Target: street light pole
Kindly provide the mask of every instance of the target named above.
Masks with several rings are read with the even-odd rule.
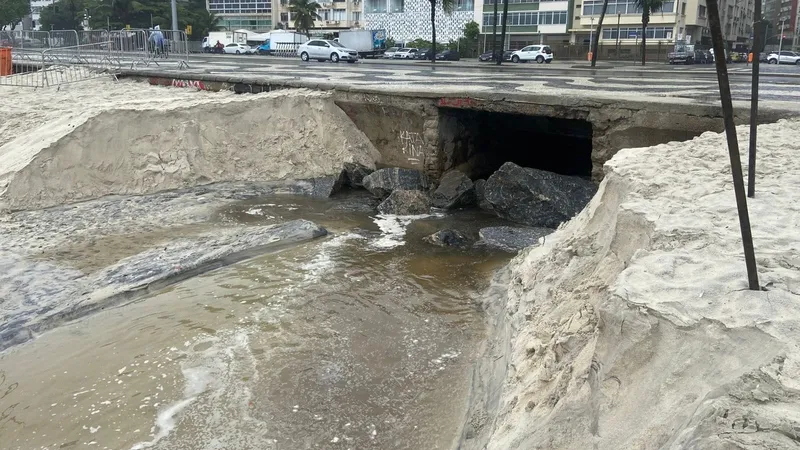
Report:
[[[778,66],[781,62],[781,54],[783,38],[785,22],[785,18],[781,22],[781,31],[779,37],[779,46],[777,60],[777,61]]]
[[[590,35],[589,50],[590,52],[593,47],[592,45],[593,43],[593,33],[594,29],[593,24],[594,16],[590,17],[590,24],[591,22],[590,29]]]
[[[171,0],[171,5],[172,25],[172,30],[178,30],[177,6],[176,0]]]

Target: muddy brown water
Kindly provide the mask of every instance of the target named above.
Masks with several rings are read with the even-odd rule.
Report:
[[[330,236],[268,254],[191,279],[123,307],[107,310],[61,327],[0,354],[0,448],[21,450],[76,448],[119,449],[240,449],[383,448],[414,449],[451,448],[462,424],[477,346],[484,337],[484,321],[476,305],[494,270],[507,261],[508,255],[469,250],[443,249],[422,242],[422,237],[442,228],[455,227],[475,236],[479,227],[500,223],[497,219],[476,211],[413,220],[375,216],[370,198],[356,193],[327,201],[285,196],[258,198],[222,207],[215,214],[214,224],[263,224],[305,217],[330,229]]]

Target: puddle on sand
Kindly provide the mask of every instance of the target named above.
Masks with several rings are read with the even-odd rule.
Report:
[[[28,450],[45,448],[172,449],[449,448],[462,421],[475,348],[483,334],[483,320],[475,308],[475,299],[488,284],[490,273],[507,257],[432,247],[419,241],[432,228],[451,226],[452,218],[426,218],[410,224],[403,245],[387,248],[375,244],[387,236],[368,210],[349,200],[320,202],[290,197],[275,197],[234,205],[219,212],[221,221],[268,223],[303,217],[327,226],[335,235],[270,254],[188,280],[128,306],[99,313],[50,332],[33,341],[0,354],[0,438],[3,448]]]

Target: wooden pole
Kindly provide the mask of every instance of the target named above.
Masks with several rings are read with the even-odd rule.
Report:
[[[755,19],[753,32],[752,65],[751,109],[750,114],[750,130],[748,168],[748,184],[747,193],[748,197],[754,197],[755,193],[756,157],[757,134],[758,114],[760,63],[759,59],[760,47],[760,27],[762,23],[761,10],[761,1],[756,0],[754,7],[754,15]]]
[[[707,0],[709,18],[713,47],[715,51],[715,63],[717,72],[721,103],[731,165],[731,169],[742,238],[749,285],[750,290],[760,290],[749,217],[739,150],[735,126],[731,92],[728,77],[724,43],[717,0]]]

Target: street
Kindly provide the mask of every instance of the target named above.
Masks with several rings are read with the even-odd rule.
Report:
[[[300,80],[346,86],[378,86],[394,90],[406,90],[492,92],[507,92],[542,93],[554,95],[587,95],[598,97],[674,100],[687,99],[704,103],[719,102],[717,79],[713,64],[683,66],[655,63],[642,67],[627,63],[613,63],[599,62],[597,68],[591,69],[585,61],[555,61],[551,64],[521,64],[505,63],[501,66],[469,60],[454,62],[437,62],[434,66],[428,61],[365,59],[354,64],[323,62],[302,62],[299,58],[252,55],[215,55],[193,54],[190,58],[189,68],[182,73],[221,75],[237,75],[267,79]],[[785,102],[789,107],[800,103],[800,66],[761,64],[760,100],[768,103]],[[731,63],[728,67],[734,100],[750,101],[750,65]],[[148,69],[163,70],[175,75],[168,67],[152,67]]]

